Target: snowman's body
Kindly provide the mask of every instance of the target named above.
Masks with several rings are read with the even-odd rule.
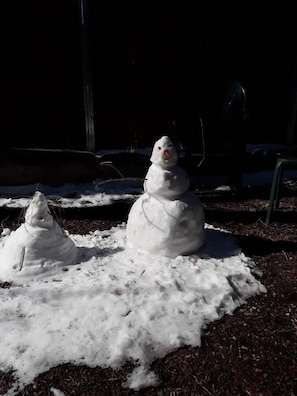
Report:
[[[22,273],[39,275],[57,266],[64,266],[76,263],[77,249],[74,243],[65,233],[53,218],[48,207],[47,201],[43,194],[37,191],[34,195],[32,200],[25,213],[25,222],[8,236],[0,252],[0,274],[10,275],[22,275]]]
[[[145,178],[144,185],[144,191],[151,195],[162,198],[173,199],[177,198],[186,191],[188,190],[189,186],[189,180],[188,176],[184,171],[184,170],[176,165],[169,169],[163,169],[158,165],[152,164],[149,169]]]
[[[197,196],[188,190],[189,186],[189,179],[187,173],[177,165],[177,153],[168,136],[164,136],[155,143],[152,154],[151,159],[152,164],[148,170],[144,183],[144,189],[145,193],[135,201],[129,213],[127,224],[127,239],[129,247],[135,247],[146,251],[155,254],[173,257],[184,254],[189,254],[198,250],[204,242],[204,227],[205,223],[204,210],[200,200]]]

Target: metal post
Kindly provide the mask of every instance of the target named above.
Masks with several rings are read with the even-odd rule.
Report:
[[[95,140],[94,117],[93,97],[92,82],[91,67],[90,63],[89,46],[89,31],[88,4],[88,0],[78,0],[79,2],[80,19],[81,37],[81,48],[82,62],[83,84],[84,106],[85,118],[86,140],[86,148],[88,151],[95,152]]]
[[[296,132],[296,125],[297,105],[297,58],[296,56],[295,63],[295,67],[294,71],[295,73],[293,78],[292,97],[291,107],[290,110],[288,124],[286,139],[286,143],[289,147],[293,144],[294,140],[294,136]]]

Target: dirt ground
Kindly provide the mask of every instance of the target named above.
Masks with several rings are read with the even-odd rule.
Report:
[[[136,392],[122,387],[122,383],[128,373],[132,371],[132,364],[128,364],[119,371],[66,364],[54,368],[36,378],[36,382],[27,387],[17,395],[52,396],[51,387],[58,388],[68,396],[101,396],[124,395],[171,396],[249,395],[258,396],[297,396],[297,197],[297,189],[294,183],[283,187],[279,210],[273,214],[270,225],[264,225],[270,191],[268,187],[248,189],[234,195],[229,192],[218,192],[205,189],[197,191],[205,207],[206,222],[220,228],[228,230],[237,237],[239,244],[246,255],[251,257],[262,274],[260,279],[267,289],[267,293],[250,299],[247,304],[237,309],[233,315],[228,315],[218,322],[213,323],[205,330],[201,346],[196,348],[184,347],[154,362],[152,366],[160,379],[159,386]],[[57,215],[61,225],[71,233],[83,233],[98,229],[106,229],[125,220],[128,208],[113,210],[111,215],[94,212],[62,212]],[[20,223],[21,219],[17,213],[1,214],[2,226],[14,228]],[[12,373],[0,373],[0,394],[4,395],[13,379]],[[10,287],[7,283],[0,287]]]

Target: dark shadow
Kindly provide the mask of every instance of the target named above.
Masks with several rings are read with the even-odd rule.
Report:
[[[218,209],[216,210],[209,209],[205,211],[206,215],[206,222],[210,223],[214,222],[230,224],[231,223],[252,224],[256,222],[262,222],[264,226],[267,210],[263,211],[222,211]],[[297,224],[297,211],[279,211],[274,211],[271,217],[271,223],[288,224]]]
[[[98,258],[106,256],[111,256],[125,249],[118,247],[114,248],[106,248],[100,249],[99,247],[93,246],[95,247],[77,247],[78,254],[77,257],[77,262],[73,265],[78,265],[82,263],[86,262],[93,258],[93,257]]]
[[[206,203],[225,202],[237,202],[255,199],[262,199],[267,200],[268,205],[270,191],[270,187],[254,187],[250,189],[247,188],[242,190],[240,193],[232,193],[232,191],[225,191],[216,189],[216,185],[212,188],[206,188],[199,189],[199,187],[195,189],[196,194],[200,197],[201,201]]]
[[[149,160],[149,155],[132,152],[121,152],[108,154],[103,155],[98,161],[98,166],[100,175],[105,179],[121,178],[130,177],[140,178],[144,178],[146,173],[148,169],[151,164]]]
[[[216,259],[222,259],[233,256],[238,254],[240,250],[236,238],[230,233],[219,230],[211,229],[205,229],[205,242],[203,246],[198,250],[197,255],[203,259],[215,258]]]
[[[244,252],[249,256],[253,255],[262,256],[270,255],[270,254],[282,252],[282,251],[286,253],[291,252],[297,252],[297,242],[287,241],[281,240],[275,241],[253,236],[235,235],[235,237],[238,241],[239,245]]]
[[[194,185],[190,188],[200,197],[200,200],[206,203],[225,202],[237,202],[258,199],[267,200],[267,207],[268,207],[271,188],[271,185],[256,186],[248,187],[244,187],[239,193],[234,193],[229,190],[223,190],[217,189],[217,186],[204,186]],[[287,197],[297,197],[297,192],[295,187],[295,189],[285,185],[282,185],[280,191],[280,199]]]
[[[133,201],[119,201],[109,205],[93,207],[73,208],[55,208],[56,217],[61,218],[77,220],[108,220],[127,221],[128,215],[132,205],[133,205]],[[264,223],[266,216],[266,210],[253,211],[243,210],[245,211],[232,210],[211,209],[205,208],[206,223],[216,222],[221,223],[236,223],[251,224],[259,221]],[[286,224],[297,224],[297,211],[285,211],[280,209],[273,212],[271,218],[271,224],[275,223]],[[5,225],[4,221],[9,223],[9,221],[22,218],[23,208],[10,208],[0,207],[0,219]],[[201,198],[202,203],[221,202],[225,201],[221,197],[220,201],[213,198],[208,199]],[[225,202],[231,202],[226,196],[226,198]],[[22,223],[21,219],[18,223]]]
[[[110,205],[93,207],[75,208],[63,208],[59,209],[57,213],[59,217],[67,219],[75,219],[106,220],[111,220],[126,221],[131,207],[134,202],[121,201],[123,202],[116,202]]]
[[[58,219],[60,218],[76,220],[109,220],[126,221],[128,214],[133,202],[117,202],[113,204],[104,206],[91,207],[77,208],[55,208],[55,215]],[[23,222],[23,218],[24,208],[8,208],[0,207],[0,220],[3,224],[3,227],[9,227],[9,223],[17,221],[19,225]]]
[[[230,224],[231,223],[236,223],[251,224],[265,219],[266,212],[262,211],[263,212],[235,211],[229,211],[217,209],[206,209],[205,212],[206,223],[212,223],[214,222]]]

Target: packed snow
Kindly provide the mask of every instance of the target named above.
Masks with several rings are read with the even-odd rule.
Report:
[[[47,205],[74,206],[109,204],[118,200],[128,200],[134,202],[146,192],[142,188],[143,181],[133,180],[122,180],[108,183],[97,181],[93,184],[80,186],[66,185],[58,191],[46,186],[16,186],[10,196],[6,187],[0,187],[2,198],[0,205],[8,207],[30,207],[23,223],[15,232],[4,227],[0,240],[0,282],[11,282],[10,288],[1,288],[0,333],[1,346],[0,370],[6,372],[13,370],[15,375],[15,383],[7,395],[12,395],[34,380],[38,375],[59,364],[70,362],[74,364],[118,368],[128,361],[135,362],[135,369],[122,385],[137,390],[158,383],[158,378],[149,366],[153,361],[185,345],[200,346],[202,333],[210,322],[214,322],[243,304],[248,304],[248,298],[267,292],[261,281],[261,275],[250,258],[243,253],[235,238],[227,231],[204,224],[205,242],[196,252],[171,258],[161,254],[130,247],[127,241],[127,224],[123,223],[109,230],[90,232],[85,235],[75,235],[61,229],[52,217]],[[15,261],[10,256],[19,249],[21,253]],[[53,396],[63,394],[59,389],[51,388]]]

